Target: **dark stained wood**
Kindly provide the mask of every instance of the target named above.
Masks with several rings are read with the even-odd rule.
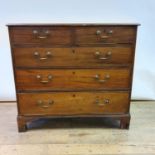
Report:
[[[128,46],[126,47],[86,47],[58,48],[14,48],[15,66],[20,67],[60,67],[58,68],[66,67],[66,68],[71,66],[76,68],[77,67],[83,67],[81,68],[88,67],[101,67],[111,65],[120,64],[131,64],[132,62],[132,55],[133,51],[132,47]],[[36,51],[40,55],[36,56],[35,55]],[[51,55],[47,55],[50,51]],[[108,53],[112,53],[109,56]],[[98,53],[99,55],[96,54]],[[104,58],[106,59],[101,59]]]
[[[16,74],[17,76],[16,80],[17,84],[17,89],[20,90],[61,90],[86,90],[111,89],[129,89],[130,83],[130,70],[128,69],[70,69],[66,70],[58,69],[49,70],[51,69],[38,70],[34,69],[36,70],[16,70]],[[41,83],[41,81],[50,81],[47,83]],[[37,75],[39,75],[42,77],[39,79],[37,79]],[[51,80],[48,79],[48,76],[52,76]],[[96,77],[95,79],[96,75],[100,76],[97,80]],[[110,76],[107,79],[106,76]],[[103,82],[100,80],[104,80]]]
[[[132,89],[133,81],[133,77],[134,73],[133,75],[134,70],[134,66],[135,62],[134,64],[135,60],[135,55],[136,47],[137,37],[137,33],[138,27],[134,28],[136,29],[135,40],[133,46],[133,51],[134,51],[132,56],[132,60],[131,71],[130,75],[131,79],[130,86]],[[130,98],[131,100],[132,90],[131,88],[130,94]],[[130,125],[130,124],[130,118],[128,122],[129,122],[128,124]],[[128,110],[130,110],[130,105],[129,108]],[[129,128],[129,127],[128,126],[128,128]]]
[[[26,125],[27,122],[25,117],[19,116],[17,118],[18,128],[18,132],[23,132],[27,130],[27,123]]]
[[[123,129],[129,129],[130,121],[130,116],[128,117],[122,117],[120,120],[120,128]]]
[[[103,92],[63,92],[59,93],[39,93],[41,94],[33,93],[24,93],[18,94],[20,110],[20,114],[31,115],[68,115],[89,114],[117,114],[126,113],[129,111],[126,111],[128,106],[129,102],[128,103],[129,93],[127,92],[120,93],[114,92],[109,93]],[[42,100],[42,104],[37,103]],[[49,105],[50,102],[54,102],[50,104]]]
[[[18,126],[19,132],[26,131],[27,127],[27,123],[29,123],[35,119],[53,117],[111,117],[120,120],[120,128],[125,129],[129,129],[130,119],[130,103],[132,82],[134,58],[135,52],[137,29],[138,24],[130,23],[104,23],[106,24],[98,23],[90,23],[60,24],[57,23],[53,24],[8,24],[12,56],[16,89],[17,93],[18,119]],[[37,57],[33,55],[36,52],[40,53]],[[46,56],[47,52],[51,52],[51,55]],[[53,79],[47,79],[50,74]],[[110,56],[107,55],[109,51],[112,52]],[[97,79],[94,78],[95,75],[99,75]],[[97,51],[100,55],[94,55]],[[103,61],[99,59],[103,57]],[[40,78],[36,78],[38,74]],[[111,78],[105,78],[109,76]],[[41,83],[42,80],[45,83]]]
[[[18,115],[17,118],[18,128],[18,132],[25,132],[27,129],[27,123],[29,123],[37,119],[38,119],[38,118],[30,116],[31,117],[26,117],[22,115]]]
[[[29,124],[36,120],[40,119],[44,119],[61,118],[89,118],[111,118],[117,120],[119,120],[120,122],[120,127],[122,129],[129,129],[130,118],[130,114],[128,113],[123,114],[123,113],[121,114],[99,114],[93,115],[95,114],[87,115],[78,115],[80,114],[74,115],[76,114],[72,115],[50,115],[52,114],[48,115],[22,115],[18,114],[17,118],[18,126],[18,130],[19,132],[23,132],[27,131],[28,128],[27,127],[28,122]],[[122,120],[124,121],[122,122],[121,120]],[[121,125],[122,123],[124,124],[122,125]]]
[[[12,37],[11,39],[13,44],[16,45],[20,44],[31,45],[46,45],[53,44],[60,45],[58,44],[66,45],[70,45],[71,43],[71,33],[70,29],[62,27],[56,28],[52,27],[11,27],[10,30],[11,35],[12,33]],[[35,34],[32,32],[36,31],[39,32]],[[48,34],[45,33],[48,31]]]
[[[20,44],[27,45],[43,45],[60,45],[58,46],[65,45],[72,45],[72,36],[71,38],[73,31],[68,27],[58,27],[38,26],[35,26],[31,27],[10,27],[10,32],[12,33],[12,37],[11,39],[13,44],[16,45],[22,45]],[[78,26],[80,27],[74,27],[75,35],[76,36],[75,45],[88,45],[93,44],[91,45],[114,44],[133,43],[135,39],[136,29],[131,26],[126,27],[112,26],[106,26],[82,27]],[[97,31],[101,31],[101,35],[96,35]],[[39,33],[34,34],[33,31],[37,31]],[[112,34],[109,34],[110,31],[112,31]],[[48,34],[45,33],[48,31]],[[106,38],[101,38],[104,37]]]
[[[127,43],[133,43],[135,40],[136,29],[132,27],[119,27],[107,26],[103,26],[101,27],[80,27],[76,28],[75,33],[76,31],[76,39],[77,37],[76,44],[82,45],[80,44],[99,44],[112,43],[116,44]],[[102,33],[98,35],[96,35],[97,31],[99,31]],[[110,31],[112,31],[113,32],[109,34]]]

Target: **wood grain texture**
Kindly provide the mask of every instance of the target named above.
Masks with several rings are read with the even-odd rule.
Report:
[[[55,67],[59,68],[66,67],[64,68],[71,67],[71,66],[76,68],[79,67],[83,68],[88,67],[100,67],[118,65],[130,64],[132,63],[132,59],[133,49],[130,45],[126,47],[86,47],[58,48],[40,48],[34,47],[36,48],[14,48],[14,52],[13,52],[15,59],[15,66],[18,67],[33,67],[31,68],[40,67]],[[35,55],[36,51],[38,55],[36,57]],[[112,53],[109,56],[108,53]],[[49,51],[50,55],[48,56]]]
[[[60,91],[67,90],[92,90],[113,89],[129,89],[130,83],[130,70],[128,69],[65,69],[67,70],[59,69],[52,69],[54,70],[46,69],[40,70],[38,69],[32,70],[28,69],[30,70],[16,70],[16,78],[17,90],[62,90]],[[37,79],[37,75],[39,75],[42,77],[39,79]],[[100,79],[95,79],[96,75],[98,75]],[[48,81],[48,83],[43,83],[40,81]],[[48,76],[52,76],[51,80],[48,79]],[[108,74],[109,78],[107,80],[106,77]]]
[[[107,26],[79,27],[74,27],[71,29],[75,30],[73,31],[72,32],[70,27],[60,27],[36,26],[28,27],[24,26],[26,27],[8,27],[10,28],[11,38],[12,44],[17,45],[31,45],[35,46],[37,45],[41,46],[50,45],[60,45],[58,46],[65,45],[73,45],[71,44],[78,45],[93,45],[112,44],[130,44],[135,42],[136,28],[137,27],[130,26],[126,27],[118,26],[117,27],[113,26]],[[75,40],[73,44],[72,42],[72,37],[71,37],[73,32],[75,32],[74,34],[75,36]],[[97,31],[101,31],[101,35],[96,35]],[[32,33],[35,31],[39,32],[36,34]],[[49,32],[47,36],[46,34],[47,30]],[[108,33],[112,30],[112,34]]]
[[[100,27],[80,27],[75,30],[75,34],[77,39],[76,41],[76,44],[97,44],[114,43],[118,44],[125,43],[134,43],[135,39],[136,29],[135,29],[132,27],[119,27],[107,26],[108,27],[104,26]],[[96,35],[97,31],[99,31],[102,33],[98,35]],[[112,31],[112,34],[109,34],[110,31]]]
[[[16,27],[10,28],[10,32],[12,37],[11,39],[13,44],[17,45],[19,44],[36,45],[42,45],[57,44],[67,45],[71,44],[71,33],[70,29],[64,27],[60,27],[56,28],[48,27],[44,26],[46,27]],[[38,31],[38,34],[35,34],[33,33],[34,31]],[[50,32],[46,35],[46,31]]]
[[[27,124],[31,123],[35,119],[40,118],[39,113],[44,118],[49,118],[52,113],[56,114],[61,113],[65,114],[64,117],[74,117],[76,113],[79,113],[81,105],[83,114],[77,114],[76,116],[86,117],[85,113],[93,112],[97,115],[92,115],[93,117],[98,116],[103,112],[111,112],[111,114],[104,115],[104,118],[107,117],[119,120],[119,127],[123,129],[128,129],[130,121],[130,102],[132,82],[133,68],[135,51],[137,28],[137,24],[88,24],[82,23],[84,24],[31,24],[9,25],[9,31],[15,80],[17,94],[18,110],[25,114],[23,115],[18,115],[18,131],[26,131]],[[92,102],[96,97],[96,93],[99,93],[99,101],[103,98],[105,93],[113,102],[114,107],[109,104],[106,109],[98,109]],[[52,104],[55,110],[46,112],[41,110],[37,107],[35,107],[34,100],[39,97],[43,97],[41,104],[44,108],[50,105],[47,100],[52,96],[59,104]],[[115,112],[119,112],[119,109],[123,114],[114,115]],[[116,97],[116,94],[120,94],[119,91],[123,94]],[[76,95],[70,96],[71,94],[76,92]],[[100,94],[103,90],[104,94]],[[37,114],[34,118],[33,114]],[[127,95],[123,96],[128,91]],[[75,97],[78,93],[78,98]],[[28,111],[30,114],[26,115]]]
[[[77,115],[84,114],[82,115],[105,114],[118,114],[125,113],[129,112],[127,110],[129,105],[128,101],[129,97],[129,93],[127,92],[118,93],[114,92],[108,93],[110,92],[66,92],[56,93],[52,92],[54,93],[38,93],[40,94],[34,93],[20,93],[18,94],[18,98],[20,110],[20,114],[29,115]],[[37,103],[39,102],[43,102],[41,104]]]

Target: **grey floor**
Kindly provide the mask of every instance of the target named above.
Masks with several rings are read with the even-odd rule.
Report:
[[[17,130],[16,116],[17,114],[16,107],[16,103],[0,103],[0,155],[50,155],[48,154],[57,155],[83,155],[118,154],[139,154],[155,154],[155,102],[143,102],[132,102],[131,107],[131,124],[129,130],[124,130],[118,129],[118,122],[114,122],[108,119],[58,119],[38,120],[29,125],[29,131],[22,133],[18,133]]]

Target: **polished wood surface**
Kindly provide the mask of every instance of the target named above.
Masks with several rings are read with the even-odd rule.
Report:
[[[61,90],[59,91],[68,90],[92,90],[113,89],[129,89],[130,87],[130,70],[126,69],[69,69],[65,70],[61,69],[57,69],[49,70],[51,69],[37,70],[38,69],[32,70],[25,70],[21,69],[23,70],[16,70],[16,78],[17,90]],[[51,80],[47,77],[52,76]],[[37,76],[41,76],[38,79]]]
[[[120,128],[125,129],[129,129],[130,119],[130,101],[132,86],[132,79],[135,50],[137,29],[138,24],[84,24],[50,24],[44,25],[34,24],[8,25],[10,39],[15,80],[18,105],[18,115],[17,119],[19,132],[26,131],[27,124],[38,118],[57,117],[104,117],[115,118],[116,120],[120,120]],[[108,104],[100,107],[94,104],[94,99],[100,105],[101,100],[107,102],[112,101],[113,104]],[[36,100],[38,100],[39,108],[36,104]],[[50,108],[45,110],[45,108],[50,106],[54,109]],[[50,98],[54,98],[55,102]],[[107,101],[104,97],[108,97]],[[96,99],[98,95],[99,99]]]
[[[90,115],[97,114],[95,115],[104,114],[119,114],[126,113],[129,105],[128,98],[129,100],[129,93],[127,92],[117,92],[119,93],[111,92],[67,92],[63,93],[62,92],[58,93],[38,93],[40,94],[34,93],[19,93],[18,95],[19,107],[19,111],[22,116],[22,114],[29,115],[79,115],[81,114],[86,115]]]
[[[75,30],[76,39],[76,43],[79,44],[114,44],[129,43],[133,43],[135,40],[136,29],[133,29],[133,27],[119,27],[107,26],[103,26],[101,27],[80,27]],[[101,32],[97,35],[97,31]]]
[[[58,44],[66,45],[71,44],[71,33],[70,29],[62,27],[55,28],[47,27],[15,27],[12,29],[11,27],[10,30],[12,39],[12,43],[16,45],[20,44],[37,45],[48,45],[53,44],[60,45]],[[47,34],[45,33],[48,32]]]
[[[99,26],[91,27],[79,27],[73,27],[72,29],[68,27],[55,27],[41,26],[43,27],[37,26],[33,26],[31,27],[10,27],[11,38],[14,45],[22,45],[20,44],[27,45],[37,45],[41,46],[46,45],[60,45],[58,46],[65,45],[91,45],[89,44],[93,45],[114,44],[122,44],[133,43],[135,42],[135,38],[136,30],[133,26],[126,27],[118,26],[117,27],[113,26],[103,26],[97,27]],[[96,34],[99,30],[100,34]]]
[[[132,47],[131,46],[119,47],[115,46],[113,47],[82,47],[62,48],[14,48],[15,66],[20,67],[29,67],[33,68],[38,67],[55,67],[59,68],[66,67],[66,68],[73,67],[85,68],[90,67],[100,67],[118,65],[128,65],[132,63],[132,56],[134,52]]]

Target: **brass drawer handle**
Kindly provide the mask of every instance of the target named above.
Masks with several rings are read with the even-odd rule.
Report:
[[[40,57],[40,56],[39,52],[35,51],[37,52],[34,52],[34,56],[40,60],[46,60],[52,56],[51,52],[49,51],[46,52],[46,56],[44,57]]]
[[[100,38],[102,39],[106,39],[110,37],[106,35],[105,35],[101,35]]]
[[[98,50],[97,52],[96,50],[95,55],[99,60],[105,60],[110,59],[110,58],[112,54],[112,52],[110,51],[107,52],[104,57],[102,57],[100,52]]]
[[[110,78],[110,75],[108,74],[105,75],[104,79],[100,79],[100,75],[98,74],[97,73],[94,77],[98,82],[103,83],[107,82]]]
[[[47,78],[49,80],[43,80],[42,76],[41,75],[37,75],[36,78],[39,79],[40,79],[40,83],[41,83],[45,84],[50,82],[52,80],[53,76],[52,75],[48,75]]]
[[[110,103],[110,100],[109,99],[105,99],[101,102],[98,98],[97,100],[96,98],[95,103],[96,104],[99,106],[104,106]]]
[[[96,31],[96,35],[100,37],[102,39],[106,39],[110,37],[110,35],[114,34],[113,33],[113,30],[107,30],[109,31],[103,30],[104,31],[98,30]],[[104,33],[106,35],[101,35]]]
[[[54,104],[54,101],[52,100],[47,101],[47,103],[41,100],[38,100],[37,102],[37,106],[38,106],[42,108],[48,108]]]
[[[47,39],[50,33],[48,30],[44,30],[43,32],[39,32],[38,30],[33,30],[33,34],[34,34],[36,38],[41,39]]]

